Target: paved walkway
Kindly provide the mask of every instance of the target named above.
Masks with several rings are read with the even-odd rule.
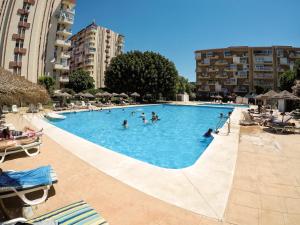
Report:
[[[51,164],[57,173],[59,181],[54,187],[55,193],[43,204],[34,209],[35,216],[80,199],[87,201],[113,225],[145,225],[180,225],[184,224],[199,225],[220,224],[227,225],[231,224],[244,225],[300,225],[300,135],[276,135],[263,132],[259,127],[241,128],[239,149],[236,170],[230,197],[225,214],[225,222],[218,222],[171,205],[138,191],[95,169],[67,151],[60,145],[47,136],[43,138],[44,145],[41,150],[41,154],[32,158],[21,155],[11,158],[0,165],[3,170],[11,169],[20,170]],[[9,121],[14,123],[19,128],[27,124],[21,117],[9,115]],[[15,208],[15,204],[8,205],[8,207]]]

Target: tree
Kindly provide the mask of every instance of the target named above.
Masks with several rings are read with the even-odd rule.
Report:
[[[295,71],[287,70],[289,71],[287,71],[282,74],[281,74],[279,82],[280,84],[280,88],[283,92],[283,90],[292,91],[292,86],[294,85],[296,77],[296,75]]]
[[[255,86],[254,89],[255,87],[255,91],[257,95],[262,94],[268,91],[269,90],[265,88],[260,86]]]
[[[94,88],[94,80],[89,74],[89,73],[83,70],[78,70],[74,72],[69,76],[69,81],[68,88],[72,89],[77,93],[82,91]]]
[[[189,84],[188,79],[185,78],[181,76],[179,76],[177,80],[176,88],[177,90],[177,94],[184,94],[182,93],[187,92],[191,91],[189,89]]]
[[[49,94],[50,93],[53,91],[55,85],[55,81],[53,77],[47,76],[42,76],[38,78],[38,84],[39,84],[45,87]]]
[[[157,53],[151,52],[132,51],[113,58],[105,74],[105,85],[111,91],[120,93],[123,92],[127,93],[138,92],[142,96],[151,95],[154,99],[158,99],[160,95],[172,100],[176,93],[176,85],[178,74],[174,64],[163,56]]]

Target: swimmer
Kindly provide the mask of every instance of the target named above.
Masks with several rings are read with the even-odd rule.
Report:
[[[143,118],[145,118],[145,113],[143,112],[140,117]]]
[[[125,109],[123,107],[122,111],[125,112]]]
[[[135,111],[132,111],[131,114],[131,116],[134,116],[135,115]]]
[[[144,116],[142,119],[144,124],[147,124],[148,122]]]
[[[126,120],[124,120],[122,125],[124,128],[128,128],[128,121]]]
[[[203,136],[206,138],[212,137],[212,133],[213,129],[209,128],[208,130]]]

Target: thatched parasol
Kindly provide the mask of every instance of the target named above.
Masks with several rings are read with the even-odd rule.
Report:
[[[25,79],[24,77],[12,74],[12,73],[0,67],[0,104],[12,104],[27,103],[31,103],[35,104],[39,103],[46,104],[50,99],[47,90],[43,87],[39,85],[33,83]]]
[[[94,95],[93,95],[89,93],[83,93],[81,96],[85,98],[94,98]]]
[[[278,93],[272,90],[269,91],[261,96],[262,99],[272,99],[274,95],[278,94]]]
[[[285,90],[277,94],[272,97],[274,99],[278,99],[293,100],[300,100],[300,98],[289,92]]]
[[[140,97],[140,94],[136,92],[135,92],[131,94],[131,97]]]
[[[113,95],[108,92],[105,92],[101,94],[103,95],[101,96],[106,97],[111,97]]]
[[[56,97],[69,98],[73,96],[65,92],[62,93],[60,92],[57,93],[56,93],[52,96]]]
[[[223,97],[219,95],[218,95],[213,98],[219,99],[223,99]]]
[[[120,95],[116,93],[112,93],[111,95],[112,97],[116,97]]]
[[[128,95],[124,93],[119,94],[120,97],[128,98]]]

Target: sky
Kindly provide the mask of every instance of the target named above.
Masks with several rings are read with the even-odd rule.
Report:
[[[291,45],[296,47],[300,47],[300,18],[299,14],[300,4],[300,0],[77,0],[75,20],[73,28],[73,34],[94,21],[99,25],[110,29],[125,36],[125,52],[133,50],[148,51],[158,52],[174,62],[180,75],[187,77],[191,81],[196,81],[194,51],[204,49],[229,47],[230,46],[258,46],[281,45]]]

